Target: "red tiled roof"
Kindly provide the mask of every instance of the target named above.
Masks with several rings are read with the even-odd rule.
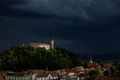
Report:
[[[111,77],[107,77],[100,80],[120,80],[120,78],[115,78]]]
[[[104,64],[103,67],[105,68],[109,68],[113,65],[109,64]]]
[[[89,68],[90,67],[95,67],[99,65],[92,63],[88,63]]]
[[[43,70],[28,70],[25,72],[30,73],[43,73],[47,71]]]
[[[51,75],[52,74],[56,74],[57,73],[56,69],[55,71],[49,71]]]
[[[20,76],[24,73],[20,72],[16,72],[15,71],[14,76]]]
[[[78,71],[80,71],[85,68],[82,67],[76,67],[71,70]]]
[[[50,74],[39,74],[38,77],[46,77]]]
[[[59,70],[59,72],[67,72],[67,70],[66,69],[63,69]]]
[[[5,78],[3,74],[1,72],[0,74],[0,80],[5,80]]]
[[[84,69],[88,72],[96,69],[92,67],[93,68],[90,68]]]
[[[63,75],[60,76],[68,76],[68,73],[67,73]]]

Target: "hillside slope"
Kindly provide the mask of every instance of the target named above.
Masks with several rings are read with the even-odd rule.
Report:
[[[64,68],[72,68],[72,67],[80,65],[80,63],[78,59],[75,55],[75,54],[71,52],[64,49],[58,48],[47,50],[44,48],[38,48],[34,49],[33,47],[26,47],[14,46],[7,50],[2,52],[0,52],[0,70],[8,70],[19,71],[29,69],[46,69],[48,68],[50,70],[54,70]]]

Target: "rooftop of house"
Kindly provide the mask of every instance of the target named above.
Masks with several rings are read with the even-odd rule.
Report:
[[[5,78],[3,74],[1,72],[0,74],[0,80],[5,80]]]
[[[32,70],[27,70],[26,73],[45,73],[47,71],[45,70],[36,70],[38,69],[34,70],[30,69]]]
[[[46,77],[50,74],[38,74],[37,78],[38,77]]]
[[[68,72],[68,70],[66,69],[61,69],[57,71],[61,72]]]
[[[110,77],[106,77],[102,79],[100,80],[120,80],[120,78]]]
[[[93,67],[92,67],[90,68],[85,69],[86,72],[88,72],[96,69]]]
[[[80,66],[81,67],[76,67],[71,70],[77,71],[85,70],[84,69],[84,68]]]
[[[17,76],[22,77],[20,76],[25,77],[30,75],[23,72],[8,72],[7,71],[6,76]]]

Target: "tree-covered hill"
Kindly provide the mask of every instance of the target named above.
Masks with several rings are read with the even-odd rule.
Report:
[[[32,47],[24,47],[18,46],[14,46],[9,49],[1,52],[0,53],[0,70],[8,70],[19,71],[29,69],[44,69],[48,68],[49,70],[53,70],[65,68],[71,68],[77,66],[81,65],[80,64],[79,60],[78,59],[75,55],[75,54],[69,51],[64,49],[58,48],[47,50],[44,48],[36,48],[36,49]]]

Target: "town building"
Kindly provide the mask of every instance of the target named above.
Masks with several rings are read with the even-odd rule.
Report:
[[[5,80],[5,78],[3,74],[2,73],[1,71],[0,74],[0,80]]]
[[[91,66],[87,68],[85,68],[82,66],[78,66],[74,68],[70,69],[63,69],[50,71],[46,70],[40,70],[36,69],[36,70],[31,69],[21,72],[11,72],[13,71],[6,72],[8,71],[4,72],[1,72],[0,76],[0,80],[120,80],[120,78],[118,77],[114,77],[107,75],[109,76],[104,76],[102,70],[102,69],[99,64],[91,63],[90,62]],[[113,66],[109,64],[104,64],[103,67],[103,69],[106,68],[104,69],[108,69]],[[95,71],[96,70],[100,72],[100,74],[94,74],[90,75],[89,73],[92,71]]]
[[[58,80],[58,76],[57,75],[55,76],[51,74],[38,74],[35,79],[36,80]]]
[[[32,75],[30,74],[26,74],[22,72],[8,72],[4,74],[5,78],[5,80],[31,80],[32,79]]]

